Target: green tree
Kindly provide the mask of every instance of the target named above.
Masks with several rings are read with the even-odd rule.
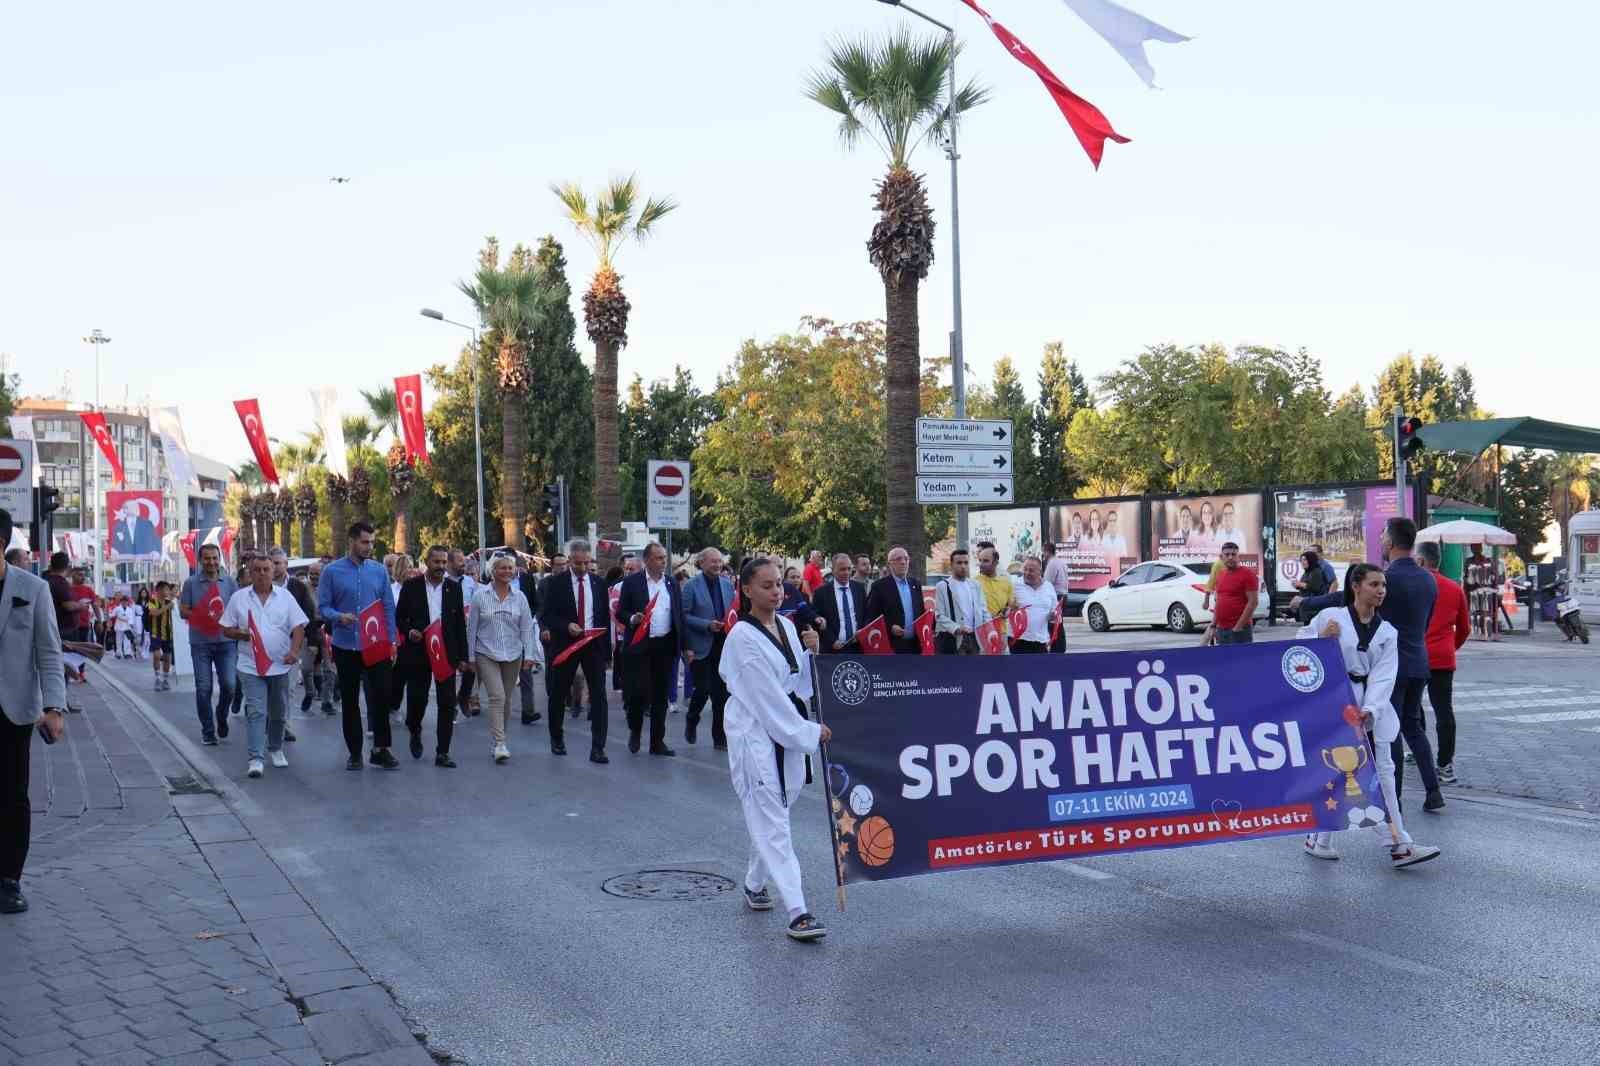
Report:
[[[20,375],[14,373],[8,374],[0,373],[0,418],[7,418],[15,411],[16,403],[20,396],[21,384]]]
[[[1525,448],[1504,457],[1500,471],[1501,485],[1499,508],[1499,524],[1517,536],[1516,554],[1524,561],[1538,561],[1537,546],[1543,542],[1546,530],[1553,518],[1550,495],[1552,457]]]
[[[1373,387],[1368,426],[1375,437],[1380,477],[1393,477],[1392,416],[1397,407],[1406,415],[1420,418],[1426,424],[1488,417],[1477,405],[1472,375],[1464,365],[1449,373],[1437,355],[1425,355],[1419,361],[1410,351],[1394,358],[1380,374]],[[1439,453],[1426,452],[1412,465],[1416,476],[1427,477],[1432,485],[1449,484],[1460,480],[1462,458]]]
[[[867,244],[868,257],[883,279],[886,311],[887,431],[884,440],[887,474],[885,491],[888,540],[906,547],[918,567],[925,556],[925,515],[915,496],[915,420],[919,416],[922,387],[918,290],[933,261],[934,221],[923,178],[910,169],[911,154],[928,138],[942,135],[961,114],[983,102],[988,93],[971,82],[951,99],[946,97],[947,74],[956,56],[948,39],[920,39],[902,30],[883,38],[836,42],[830,49],[825,69],[812,73],[806,95],[839,117],[839,135],[848,148],[868,138],[884,152],[889,168],[877,187],[875,204],[879,217]]]
[[[1087,384],[1075,362],[1067,358],[1062,342],[1056,341],[1045,345],[1039,376],[1039,395],[1032,413],[1032,436],[1037,442],[1037,454],[1032,461],[1029,479],[1036,494],[1025,498],[1040,500],[1071,498],[1083,483],[1081,472],[1076,470],[1069,445],[1068,434],[1076,412],[1092,406],[1092,398]]]
[[[360,394],[367,408],[367,415],[379,432],[385,430],[393,437],[399,437],[399,412],[395,391],[392,386],[383,386],[374,391],[360,390]]]
[[[706,428],[720,416],[716,397],[700,392],[688,370],[675,366],[673,381],[656,380],[647,389],[637,374],[631,382],[619,412],[619,438],[622,451],[621,490],[625,515],[642,521],[646,516],[647,474],[649,459],[690,458],[703,440]],[[697,549],[711,543],[711,527],[703,508],[696,508],[687,537],[675,545]]]
[[[594,451],[594,488],[598,527],[603,534],[616,535],[621,529],[620,456],[618,433],[618,357],[628,340],[627,328],[631,308],[614,267],[616,255],[628,240],[642,241],[652,234],[658,222],[678,206],[670,198],[648,199],[641,206],[634,176],[611,181],[592,204],[579,184],[571,182],[551,185],[575,229],[590,242],[597,256],[597,268],[584,299],[586,330],[596,349],[593,389]]]
[[[1014,497],[1019,503],[1046,500],[1039,483],[1033,404],[1029,400],[1025,387],[1010,356],[1002,356],[995,362],[990,384],[968,390],[967,411],[972,418],[1008,420],[1013,428],[1011,440],[1013,457],[1011,471],[1014,481]]]

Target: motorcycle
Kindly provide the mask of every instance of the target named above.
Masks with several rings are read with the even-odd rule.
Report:
[[[1544,596],[1547,611],[1569,642],[1576,639],[1587,645],[1589,641],[1589,629],[1582,617],[1578,601],[1569,595],[1567,570],[1560,570],[1554,582],[1541,587],[1540,591]]]

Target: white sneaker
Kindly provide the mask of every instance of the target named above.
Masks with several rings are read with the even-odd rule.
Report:
[[[1331,844],[1319,843],[1314,835],[1308,835],[1305,840],[1305,853],[1314,858],[1331,861],[1339,860],[1340,856]]]
[[[508,748],[504,743],[496,744],[493,750],[493,755],[494,761],[498,764],[502,764],[508,761],[510,757],[510,753]]]
[[[276,768],[286,768],[290,765],[283,750],[277,750],[269,753],[270,758],[272,765]]]
[[[248,765],[247,776],[250,778],[259,778],[263,776],[264,768],[262,760],[258,759],[250,759]]]
[[[1439,856],[1440,852],[1439,847],[1410,844],[1397,849],[1391,849],[1391,861],[1394,868],[1399,869],[1426,862]]]

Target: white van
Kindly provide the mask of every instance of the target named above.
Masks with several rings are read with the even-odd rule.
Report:
[[[1575,515],[1570,519],[1568,552],[1569,594],[1578,600],[1583,620],[1592,625],[1600,625],[1600,510],[1589,510]]]

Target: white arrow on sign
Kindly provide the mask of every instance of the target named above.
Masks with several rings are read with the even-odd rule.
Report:
[[[923,446],[917,449],[917,473],[922,474],[932,474],[944,472],[981,473],[992,475],[1009,475],[1011,471],[1012,454],[1010,448],[940,448]]]

